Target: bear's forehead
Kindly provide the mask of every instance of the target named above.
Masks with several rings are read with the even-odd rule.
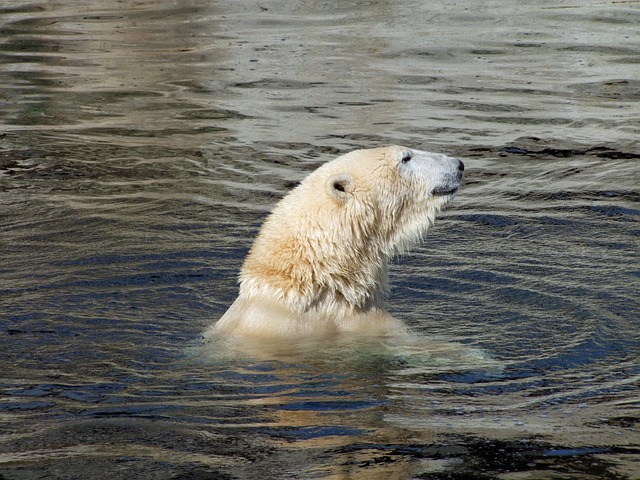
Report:
[[[326,163],[317,170],[309,175],[308,180],[314,182],[318,181],[323,182],[335,175],[343,174],[352,176],[361,180],[375,177],[377,182],[381,182],[386,178],[391,179],[397,176],[397,166],[407,148],[398,146],[383,147],[370,149],[357,150],[350,152]]]
[[[336,162],[346,164],[368,164],[391,163],[395,164],[401,156],[404,151],[408,150],[407,148],[399,146],[390,146],[386,147],[383,147],[371,149],[357,150],[349,153],[335,160]]]
[[[315,171],[310,173],[306,179],[305,184],[323,184],[336,175],[348,175],[361,184],[374,182],[382,186],[388,182],[397,182],[400,178],[398,165],[403,155],[409,148],[394,145],[390,146],[352,151],[331,161],[327,162]],[[317,186],[311,188],[321,188]]]

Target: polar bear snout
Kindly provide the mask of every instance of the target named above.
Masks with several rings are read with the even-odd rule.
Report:
[[[443,156],[448,167],[441,175],[435,187],[431,191],[432,196],[445,196],[454,194],[460,187],[465,167],[463,162],[457,158],[445,157]]]

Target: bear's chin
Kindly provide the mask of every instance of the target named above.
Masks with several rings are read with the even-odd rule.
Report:
[[[453,196],[457,191],[459,187],[459,186],[441,186],[434,188],[431,193],[432,196],[437,197],[446,197],[448,196],[453,197]]]

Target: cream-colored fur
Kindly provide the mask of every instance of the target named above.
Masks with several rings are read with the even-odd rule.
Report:
[[[330,335],[342,332],[354,332],[370,334],[394,334],[405,330],[404,325],[385,311],[383,301],[387,288],[387,265],[392,256],[406,250],[420,240],[434,220],[436,215],[450,200],[460,184],[463,166],[459,160],[442,155],[395,146],[351,152],[321,166],[279,202],[265,222],[244,263],[240,276],[240,294],[224,315],[206,334],[282,338]]]

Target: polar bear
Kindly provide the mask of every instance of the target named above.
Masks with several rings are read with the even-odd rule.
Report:
[[[464,165],[460,159],[399,146],[357,150],[339,157],[319,167],[278,203],[264,224],[244,262],[240,275],[239,296],[217,323],[206,332],[205,336],[236,336],[257,339],[286,339],[333,335],[348,332],[383,335],[405,331],[404,325],[385,310],[383,304],[388,282],[387,277],[388,263],[393,256],[408,249],[422,238],[440,210],[451,200],[461,183]]]

